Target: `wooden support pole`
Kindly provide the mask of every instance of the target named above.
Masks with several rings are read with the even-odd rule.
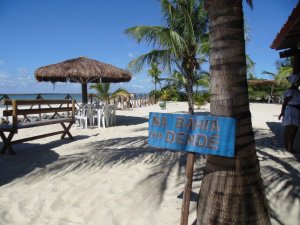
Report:
[[[86,83],[82,83],[82,104],[87,104],[88,103],[87,88],[87,84]]]
[[[185,184],[183,196],[183,200],[181,212],[181,220],[180,225],[188,225],[189,208],[191,195],[192,187],[193,175],[194,163],[195,157],[195,153],[188,152],[187,154],[187,158],[185,176],[186,174],[185,180]]]
[[[75,101],[76,100],[72,99],[72,119],[75,119],[75,109],[76,111],[75,105]]]
[[[142,107],[142,94],[140,94],[140,105],[138,106]]]
[[[17,126],[17,114],[18,116],[17,111],[17,104],[16,100],[12,100],[12,124],[15,129]]]

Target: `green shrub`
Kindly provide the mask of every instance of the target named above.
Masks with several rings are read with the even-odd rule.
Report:
[[[210,94],[208,93],[203,93],[201,94],[194,94],[193,97],[194,103],[198,108],[198,109],[207,102],[209,102],[210,96]]]
[[[185,93],[181,92],[174,88],[170,87],[167,87],[161,90],[161,94],[159,99],[163,101],[186,101],[187,99],[187,95]]]

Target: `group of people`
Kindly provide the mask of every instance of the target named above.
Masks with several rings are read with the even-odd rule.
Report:
[[[284,103],[283,101],[281,112],[278,118],[280,121],[282,118],[282,124],[284,127],[284,143],[286,150],[292,153],[295,153],[295,151],[300,149],[300,146],[296,146],[297,148],[296,150],[294,144],[294,143],[296,135],[300,125],[300,92],[299,88],[300,84],[300,75],[298,74],[292,74],[287,78],[291,85],[288,90],[284,93]]]

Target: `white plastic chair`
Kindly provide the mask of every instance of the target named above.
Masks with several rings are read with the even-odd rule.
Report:
[[[102,116],[101,114],[102,124],[103,128],[105,128],[109,126],[110,124],[111,107],[110,105],[106,105],[102,107]]]
[[[95,125],[94,124],[94,117],[93,108],[92,104],[87,104],[83,106],[81,110],[80,109],[78,115],[75,116],[76,120],[80,121],[79,122],[79,126],[83,125],[82,126],[82,127],[87,128],[88,126],[88,120],[91,126]],[[84,123],[81,122],[85,121],[84,122]]]
[[[110,125],[114,126],[115,124],[116,126],[116,111],[118,104],[119,103],[114,103],[116,104],[111,105],[110,122]]]

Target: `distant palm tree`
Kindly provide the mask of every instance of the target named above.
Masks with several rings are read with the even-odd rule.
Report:
[[[201,71],[201,73],[197,74],[195,83],[196,89],[196,93],[198,93],[198,87],[201,86],[209,89],[210,87],[210,75],[209,73],[205,71]]]
[[[153,82],[155,86],[154,98],[155,104],[157,100],[156,98],[157,92],[156,94],[157,90],[157,84],[161,82],[160,76],[162,72],[158,67],[158,64],[153,62],[152,64],[151,62],[151,67],[148,71],[148,75],[151,77]]]
[[[94,89],[97,93],[95,96],[97,98],[101,100],[102,101],[109,103],[109,95],[110,83],[95,83],[90,85],[90,89]]]
[[[110,101],[110,93],[109,95],[110,87],[110,83],[96,83],[91,85],[90,84],[90,89],[92,89],[96,90],[97,94],[95,95],[94,96],[102,101],[106,102],[108,105]],[[120,97],[126,97],[128,98],[130,94],[129,93],[126,89],[120,88],[111,94],[112,99],[113,98]]]
[[[160,0],[166,26],[137,26],[129,28],[125,32],[135,38],[138,42],[145,41],[157,47],[159,47],[132,60],[129,64],[129,69],[134,72],[139,71],[143,68],[145,64],[149,65],[153,62],[157,62],[164,67],[170,68],[175,68],[185,77],[186,81],[185,87],[188,97],[189,114],[194,114],[193,97],[193,83],[196,72],[200,67],[208,53],[208,37],[207,28],[208,20],[204,9],[202,0]]]
[[[262,71],[262,74],[265,74],[270,76],[280,84],[284,86],[286,89],[289,85],[289,84],[286,78],[291,74],[292,74],[293,70],[292,63],[290,58],[282,60],[277,60],[275,64],[276,64],[276,68],[277,72],[275,73],[268,71]],[[273,90],[273,85],[272,88]]]
[[[230,158],[208,155],[205,171],[199,195],[197,218],[197,225],[270,225],[270,221],[268,207],[264,191],[264,186],[261,177],[259,163],[256,153],[254,135],[252,127],[251,117],[247,87],[247,78],[243,13],[242,4],[242,0],[206,0],[206,6],[210,20],[210,64],[211,86],[210,113],[214,116],[232,117],[236,118],[237,123],[236,127],[235,152],[234,158]],[[252,6],[252,2],[247,0],[248,3]]]

